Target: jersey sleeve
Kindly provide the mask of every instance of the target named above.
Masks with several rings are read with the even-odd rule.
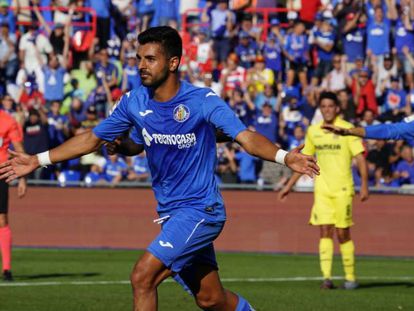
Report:
[[[227,104],[218,96],[211,90],[205,94],[205,101],[202,107],[203,111],[203,115],[206,121],[212,124],[217,128],[221,130],[227,135],[234,139],[235,139],[238,134],[246,129],[246,127],[240,120]]]
[[[349,148],[353,157],[365,151],[365,149],[363,145],[362,140],[361,138],[352,136],[348,136],[347,139]]]
[[[303,149],[302,150],[302,154],[308,155],[312,155],[311,156],[315,154],[315,146],[311,138],[310,132],[311,130],[311,128],[309,128],[307,133],[305,137],[305,144]]]
[[[139,132],[136,127],[133,127],[130,132],[129,137],[134,143],[139,144],[144,144],[144,140],[142,134],[140,133]]]
[[[405,118],[403,122],[388,124],[382,124],[370,126],[365,127],[365,138],[376,139],[397,139],[397,140],[401,139],[405,140],[410,141],[414,140],[414,115]]]
[[[99,138],[106,141],[113,141],[119,136],[130,129],[133,124],[129,117],[128,106],[128,96],[124,95],[119,102],[114,108],[112,114],[106,119],[99,124],[93,129],[93,133]]]

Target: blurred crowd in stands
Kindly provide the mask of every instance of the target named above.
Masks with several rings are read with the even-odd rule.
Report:
[[[26,152],[33,154],[55,147],[72,136],[91,129],[107,116],[108,112],[124,93],[141,85],[136,57],[136,35],[150,26],[167,25],[177,28],[183,36],[184,48],[180,72],[181,77],[200,87],[209,87],[226,101],[246,126],[264,135],[273,142],[289,150],[303,143],[307,127],[322,120],[317,104],[321,91],[333,91],[338,95],[342,118],[356,125],[368,125],[384,122],[397,122],[411,115],[414,103],[414,0],[299,0],[215,1],[189,0],[0,0],[0,84],[1,108],[14,115],[23,128]],[[63,185],[68,181],[83,180],[89,185],[107,183],[114,185],[122,180],[151,181],[145,154],[130,158],[109,155],[103,150],[66,163],[38,170],[30,177],[38,179],[60,180]],[[284,167],[256,160],[234,143],[220,143],[218,147],[217,179],[226,183],[272,184],[276,190],[285,183],[291,173]],[[366,141],[366,155],[369,165],[370,185],[394,187],[414,183],[414,159],[411,142]],[[311,185],[313,181],[304,178],[299,185]],[[186,9],[198,9],[184,15]],[[358,186],[359,179],[355,169],[355,180]],[[188,26],[182,30],[183,18]]]

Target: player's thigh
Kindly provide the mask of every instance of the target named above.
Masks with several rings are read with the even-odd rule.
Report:
[[[163,225],[161,232],[152,242],[147,250],[160,260],[168,268],[175,272],[179,272],[187,265],[191,263],[200,256],[200,251],[210,246],[220,233],[224,225],[224,222],[212,222],[207,219],[203,213],[184,211],[180,211],[169,218]],[[215,262],[215,258],[211,258],[211,262]]]
[[[333,205],[333,199],[329,196],[319,194],[315,194],[314,199],[314,203],[312,208],[311,215],[309,222],[310,224],[319,226],[324,225],[331,225],[335,224],[335,211]]]
[[[353,224],[353,216],[352,218],[353,207],[352,203],[353,199],[353,194],[343,194],[343,195],[333,198],[334,205],[335,211],[335,227],[338,228],[348,228],[352,226]]]
[[[145,251],[141,257],[136,263],[131,274],[131,281],[133,285],[153,288],[157,286],[165,279],[172,275],[172,272],[161,261],[148,251]]]

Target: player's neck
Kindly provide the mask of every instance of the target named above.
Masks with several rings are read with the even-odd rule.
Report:
[[[172,99],[178,93],[181,84],[179,79],[176,77],[170,77],[161,85],[154,89],[153,90],[153,99],[158,102],[166,102]]]

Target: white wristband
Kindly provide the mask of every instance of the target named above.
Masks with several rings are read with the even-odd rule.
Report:
[[[46,152],[39,153],[37,154],[37,158],[41,167],[44,167],[52,164],[51,159],[50,161],[49,151],[44,151]]]
[[[282,149],[279,149],[276,153],[275,158],[275,162],[282,165],[286,165],[285,160],[285,158],[288,153],[288,152]]]

